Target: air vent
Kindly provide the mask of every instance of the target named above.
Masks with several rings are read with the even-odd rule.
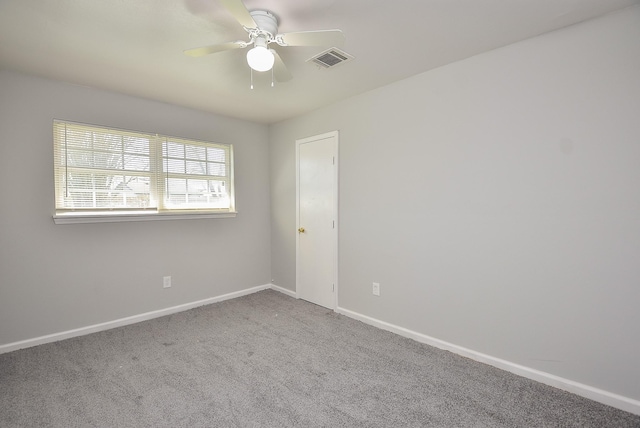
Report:
[[[336,48],[331,48],[318,54],[307,60],[307,62],[312,62],[324,68],[330,68],[334,67],[339,64],[352,60],[354,57],[345,52],[340,50]]]

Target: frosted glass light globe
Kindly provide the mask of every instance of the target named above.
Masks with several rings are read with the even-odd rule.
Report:
[[[247,52],[247,62],[250,67],[254,70],[260,72],[267,71],[271,69],[274,64],[275,58],[273,54],[270,50],[265,47],[261,46],[256,46]]]

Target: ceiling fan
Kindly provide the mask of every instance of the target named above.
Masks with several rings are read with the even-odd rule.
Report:
[[[197,57],[224,51],[243,48],[254,45],[247,53],[247,62],[251,69],[257,71],[266,71],[273,70],[273,75],[278,82],[282,82],[290,80],[292,76],[276,50],[268,47],[272,42],[280,46],[341,46],[344,42],[344,35],[340,29],[278,33],[278,20],[272,12],[265,10],[257,10],[249,11],[241,0],[218,0],[226,8],[243,27],[248,34],[250,41],[238,41],[212,45],[198,48],[185,50],[186,55]]]

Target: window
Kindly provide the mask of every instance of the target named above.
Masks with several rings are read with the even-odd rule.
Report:
[[[55,219],[57,223],[84,221],[115,221],[143,219],[166,216],[199,216],[234,215],[232,145],[227,145],[158,135],[148,134],[55,120],[53,125],[54,131]]]

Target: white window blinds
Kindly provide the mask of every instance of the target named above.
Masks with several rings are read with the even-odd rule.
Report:
[[[142,212],[234,212],[232,146],[228,145],[120,130],[56,120],[53,125],[54,133],[55,205],[57,215],[82,212],[100,214]]]

